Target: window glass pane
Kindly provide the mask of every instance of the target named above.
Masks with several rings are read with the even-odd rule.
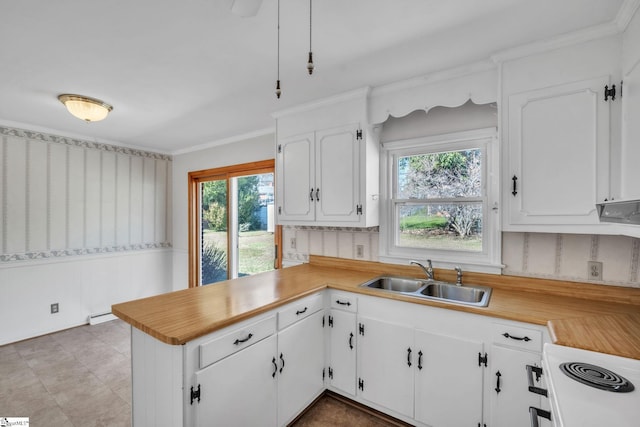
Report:
[[[243,276],[273,270],[275,257],[274,230],[274,173],[246,176],[238,178],[238,244],[239,248],[238,257],[238,275]]]
[[[201,284],[208,284],[228,279],[227,261],[228,257],[227,248],[227,181],[223,180],[214,180],[201,183],[201,273]]]
[[[482,207],[482,202],[459,202],[461,203],[437,204],[402,204],[397,207],[397,246],[412,248],[437,249],[482,252],[482,220],[483,216]]]
[[[415,155],[398,157],[397,162],[397,199],[424,199],[470,197],[478,197],[482,195],[482,150],[477,148],[457,151]]]

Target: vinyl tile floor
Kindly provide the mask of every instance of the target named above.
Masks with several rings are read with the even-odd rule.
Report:
[[[119,319],[92,326],[87,325],[11,344],[0,346],[0,417],[29,417],[30,426],[131,427],[131,365],[130,326]],[[329,396],[323,396],[295,423],[295,427],[348,426],[384,427],[393,425]]]

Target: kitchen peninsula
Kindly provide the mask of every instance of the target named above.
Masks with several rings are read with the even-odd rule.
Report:
[[[465,283],[489,286],[494,289],[488,307],[474,307],[407,297],[359,287],[364,282],[382,274],[422,277],[422,270],[415,266],[396,265],[312,256],[308,264],[202,287],[189,289],[114,305],[112,312],[132,326],[133,408],[134,425],[203,425],[206,412],[196,408],[200,399],[205,401],[214,391],[198,387],[193,378],[197,370],[206,371],[208,365],[233,353],[242,354],[243,340],[251,340],[256,348],[286,331],[295,322],[287,320],[291,310],[325,321],[325,311],[333,309],[334,294],[347,299],[339,301],[359,316],[357,304],[370,303],[377,307],[390,306],[390,313],[395,311],[394,304],[414,310],[431,310],[435,319],[464,319],[487,319],[518,328],[520,322],[540,331],[543,340],[640,360],[640,289],[471,273],[465,274]],[[264,365],[270,379],[285,367],[285,360],[279,350]],[[242,334],[227,353],[220,340],[232,333]],[[455,271],[435,270],[436,280],[455,281]],[[322,365],[327,352],[321,342],[313,346],[299,346],[318,353]],[[305,407],[327,387],[328,381],[322,378]],[[234,373],[227,372],[226,377],[217,379],[222,394]],[[292,418],[280,418],[277,423],[275,405],[273,425],[287,424]],[[304,407],[289,410],[294,418]],[[328,342],[323,332],[319,332],[320,341]],[[608,329],[613,322],[621,328]],[[348,343],[352,347],[357,342],[350,338]],[[392,408],[391,414],[397,417],[399,412]],[[588,323],[588,328],[574,327]],[[409,350],[408,358],[414,357]]]

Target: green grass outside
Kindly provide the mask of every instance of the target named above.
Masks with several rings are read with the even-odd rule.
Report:
[[[273,234],[265,231],[249,231],[239,233],[239,272],[241,275],[258,273],[273,270],[274,260],[274,239]],[[227,233],[205,230],[203,236],[204,240],[214,243],[221,248],[226,248],[227,240]]]
[[[426,229],[443,228],[446,226],[448,221],[447,218],[440,216],[412,215],[411,216],[407,216],[401,219],[400,224],[400,229],[405,230]]]

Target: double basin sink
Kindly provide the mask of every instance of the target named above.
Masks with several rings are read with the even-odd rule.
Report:
[[[359,285],[362,287],[426,299],[451,303],[480,307],[487,307],[491,293],[491,288],[483,286],[471,285],[458,285],[453,283],[438,281],[431,279],[420,279],[391,276],[381,276]]]

